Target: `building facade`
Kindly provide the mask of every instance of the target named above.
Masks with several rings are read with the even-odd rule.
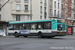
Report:
[[[48,19],[53,18],[64,18],[62,17],[61,17],[62,9],[61,11],[62,7],[61,9],[62,4],[62,0],[36,0],[38,1],[34,0],[10,0],[9,1],[1,10],[1,20],[8,21],[21,21],[34,20]],[[5,4],[4,3],[8,1],[8,0],[1,0],[1,5]]]
[[[10,21],[25,21],[30,19],[30,1],[22,0],[10,0],[1,10],[1,20]],[[3,3],[4,3],[8,0],[4,0]]]
[[[65,20],[66,18],[67,24],[68,25],[75,25],[74,22],[74,12],[75,14],[74,7],[74,0],[63,0],[63,16]]]
[[[72,10],[71,15],[73,19],[73,25],[75,25],[75,0],[72,0],[72,4],[71,9]]]

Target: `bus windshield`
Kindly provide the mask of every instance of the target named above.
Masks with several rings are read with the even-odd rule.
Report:
[[[58,23],[65,23],[65,20],[57,20]]]

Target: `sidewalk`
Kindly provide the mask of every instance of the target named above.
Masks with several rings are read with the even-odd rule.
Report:
[[[65,35],[68,36],[75,36],[75,33],[72,34],[74,35]]]

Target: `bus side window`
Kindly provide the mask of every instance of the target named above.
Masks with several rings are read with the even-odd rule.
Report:
[[[26,27],[23,28],[26,29]]]
[[[40,25],[38,25],[38,29],[42,29],[42,26]]]
[[[38,29],[43,29],[44,27],[43,28],[43,23],[39,23],[41,24],[38,24]]]
[[[9,27],[9,30],[14,30],[14,29],[13,25],[9,25],[8,29]]]
[[[31,29],[37,29],[37,24],[32,24],[31,27]]]

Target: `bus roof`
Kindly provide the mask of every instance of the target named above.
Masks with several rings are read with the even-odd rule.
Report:
[[[39,20],[27,21],[21,21],[9,22],[9,24],[15,24],[26,23],[30,23],[41,22],[46,22],[54,20],[56,20],[58,19],[52,19],[50,20]],[[58,20],[62,20],[63,19],[59,19]]]
[[[19,21],[13,22],[9,22],[9,24],[14,24],[25,23],[30,23],[41,22],[47,22],[52,20],[38,20],[36,21]]]

